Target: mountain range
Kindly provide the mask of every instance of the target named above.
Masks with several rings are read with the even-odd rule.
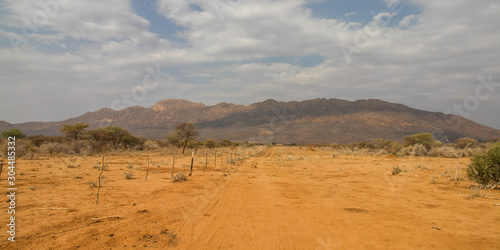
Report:
[[[351,101],[336,99],[318,99],[300,101],[280,102],[271,99],[246,106],[227,103],[220,103],[210,106],[199,103],[176,99],[170,99],[159,102],[148,108],[135,106],[116,111],[109,108],[105,108],[63,121],[55,122],[31,122],[12,124],[0,120],[0,131],[16,128],[28,135],[42,134],[48,136],[60,135],[60,128],[65,124],[73,124],[79,122],[91,124],[90,129],[112,125],[122,127],[139,137],[162,139],[174,132],[176,125],[182,122],[192,122],[197,124],[201,140],[210,138],[218,140],[227,139],[234,141],[245,141],[261,143],[347,143],[380,139],[391,139],[400,141],[404,136],[425,132],[433,133],[436,139],[443,140],[447,138],[451,141],[461,137],[470,137],[482,141],[491,138],[500,138],[500,130],[485,126],[455,115],[424,111],[397,104],[375,99]]]

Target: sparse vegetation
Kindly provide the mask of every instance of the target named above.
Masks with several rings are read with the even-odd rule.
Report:
[[[134,174],[135,173],[130,170],[126,171],[123,171],[123,173],[126,179],[132,179],[134,175]]]
[[[88,181],[87,183],[90,188],[97,188],[97,183],[92,180]]]
[[[473,148],[477,146],[478,141],[472,138],[463,137],[465,138],[460,138],[454,141],[455,147],[461,149],[465,148],[468,146],[469,148]]]
[[[431,180],[432,184],[437,184],[438,182],[438,177],[437,176],[433,176],[432,178],[432,182]]]
[[[217,146],[217,141],[216,141],[212,139],[208,139],[204,141],[204,146],[210,149],[211,150]]]
[[[392,175],[397,175],[402,172],[404,171],[398,166],[394,166],[392,171]]]
[[[1,133],[3,134],[1,134],[3,138],[13,137],[17,137],[15,138],[18,139],[26,137],[21,130],[17,129],[9,129],[11,130],[6,130]]]
[[[500,145],[496,145],[487,152],[486,153],[477,155],[473,157],[470,164],[467,169],[467,177],[471,180],[481,185],[482,188],[493,189],[497,187],[500,183]]]
[[[175,133],[167,137],[169,141],[172,141],[172,143],[177,143],[175,144],[179,145],[183,145],[182,155],[185,151],[185,149],[190,141],[196,139],[199,133],[196,129],[196,125],[192,123],[188,122],[187,122],[177,125]]]
[[[176,174],[175,174],[173,178],[173,181],[176,182],[182,182],[187,180],[187,176],[183,173],[181,172]]]
[[[468,199],[474,199],[476,197],[480,197],[481,195],[481,188],[477,186],[472,186],[470,187],[469,188],[469,195],[465,198]]]
[[[218,147],[211,150],[205,147],[197,148],[193,177],[188,178],[191,156],[176,154],[173,175],[170,170],[175,154],[181,152],[177,148],[165,147],[155,152],[139,152],[119,149],[117,153],[103,154],[110,172],[104,172],[112,185],[108,187],[104,185],[104,177],[96,178],[100,168],[98,156],[83,157],[76,155],[50,157],[44,156],[34,161],[20,159],[20,171],[26,171],[26,182],[20,182],[25,197],[26,209],[20,210],[27,216],[43,213],[58,215],[53,217],[53,226],[41,228],[34,224],[27,225],[27,230],[37,231],[42,230],[52,234],[70,235],[72,227],[65,222],[81,220],[83,227],[87,222],[90,227],[101,226],[108,231],[100,238],[118,241],[106,241],[110,248],[127,246],[168,248],[171,241],[175,243],[175,235],[167,225],[174,219],[194,213],[208,223],[231,210],[241,216],[254,210],[246,205],[250,201],[256,201],[255,206],[263,206],[267,200],[277,200],[295,213],[302,213],[312,219],[317,211],[323,211],[328,218],[359,216],[377,226],[377,230],[384,230],[379,221],[391,220],[391,211],[407,211],[409,215],[402,221],[395,221],[396,225],[408,227],[413,231],[421,233],[418,240],[426,238],[431,226],[443,227],[449,235],[462,231],[444,227],[439,221],[453,221],[458,213],[464,215],[465,221],[485,228],[491,223],[487,219],[474,217],[474,213],[486,213],[496,210],[489,204],[500,203],[487,197],[499,197],[499,190],[483,191],[476,183],[477,189],[468,189],[473,183],[467,181],[455,186],[451,180],[455,167],[456,159],[434,159],[426,157],[403,157],[386,154],[379,156],[368,156],[383,149],[350,149],[315,146],[316,152],[307,151],[307,147],[276,146],[271,148],[258,145],[247,149],[242,145],[235,149]],[[128,227],[124,234],[120,230],[124,221],[142,221],[151,224],[144,233],[151,234],[145,240]],[[142,179],[146,169],[146,156],[150,157],[149,166],[162,166],[156,171],[149,170],[150,178],[145,186]],[[328,219],[321,230],[332,230],[336,227],[349,227],[348,223],[330,223]],[[250,160],[237,161],[239,166],[227,166],[228,159],[234,158],[238,159],[258,155]],[[99,178],[101,190],[98,207],[89,197],[97,195]],[[282,212],[284,208],[271,205],[267,208],[275,214]],[[204,173],[205,154],[209,154],[209,166]],[[124,173],[133,171],[136,175],[128,181]],[[67,169],[68,164],[80,164],[79,169]],[[350,222],[362,229],[361,219]],[[427,227],[421,228],[418,223],[423,217]],[[155,216],[159,207],[163,208],[161,217]],[[230,217],[228,222],[235,223],[239,216]],[[75,235],[80,242],[85,242],[85,236]],[[265,199],[247,199],[266,194]],[[107,214],[93,213],[96,211],[115,211]],[[284,213],[280,219],[285,220],[290,213]],[[316,208],[308,209],[307,203],[312,203]],[[222,209],[224,213],[214,212],[213,208]],[[285,221],[292,225],[297,222],[292,219]],[[57,246],[64,248],[64,241],[60,241]],[[414,209],[407,210],[409,200]],[[100,223],[95,222],[93,218],[103,218]],[[422,213],[427,216],[412,216],[416,213]],[[213,164],[217,153],[217,167]],[[495,245],[492,238],[487,245]],[[63,199],[52,199],[59,194]],[[82,244],[81,248],[87,248],[92,246]],[[445,171],[451,176],[442,176]],[[70,230],[67,234],[60,229]],[[161,196],[170,202],[165,203]],[[254,223],[267,223],[259,220]],[[371,197],[376,199],[376,206]]]
[[[403,144],[405,147],[412,146],[419,144],[425,146],[428,150],[431,149],[435,142],[435,141],[431,133],[419,133],[421,134],[416,134],[404,137],[403,140]]]
[[[63,125],[63,126],[60,131],[62,133],[66,134],[67,137],[73,139],[74,141],[78,140],[80,134],[82,134],[87,127],[91,125],[90,124],[82,123],[78,123],[76,124],[69,124]]]

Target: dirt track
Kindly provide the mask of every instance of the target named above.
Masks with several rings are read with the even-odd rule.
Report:
[[[6,242],[6,234],[0,241],[0,248],[39,249],[143,248],[214,249],[406,249],[410,248],[431,249],[494,249],[499,247],[500,223],[500,207],[492,206],[500,200],[484,198],[466,199],[472,193],[468,188],[472,183],[464,180],[455,185],[450,176],[455,173],[456,159],[444,159],[421,157],[411,157],[348,155],[327,151],[315,151],[286,147],[273,147],[256,156],[244,160],[238,165],[211,167],[204,173],[200,165],[186,183],[175,183],[171,181],[168,167],[152,167],[148,181],[144,183],[145,166],[135,167],[136,179],[126,180],[121,173],[128,159],[137,159],[138,156],[114,156],[110,164],[110,171],[105,171],[108,181],[101,190],[100,205],[95,205],[95,189],[89,188],[85,181],[99,172],[91,166],[99,161],[97,157],[89,157],[82,160],[79,168],[56,167],[53,160],[21,161],[18,171],[24,172],[20,185],[18,216],[18,238],[15,244]],[[491,197],[500,197],[500,189],[481,193]],[[391,174],[393,166],[399,166],[406,171],[395,176]],[[160,155],[151,157],[161,165],[168,165]],[[179,159],[180,164],[189,162],[189,156]],[[6,212],[2,217],[1,224],[7,224]],[[188,172],[184,166],[175,171]],[[66,208],[57,211],[50,208]]]

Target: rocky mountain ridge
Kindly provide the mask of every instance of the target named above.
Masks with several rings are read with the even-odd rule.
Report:
[[[222,102],[211,106],[179,99],[170,99],[161,101],[148,108],[135,106],[116,111],[109,108],[105,108],[63,121],[55,122],[31,122],[15,124],[0,121],[0,131],[12,128],[18,128],[28,135],[40,134],[53,136],[60,135],[59,131],[62,125],[82,122],[91,124],[90,129],[113,125],[120,126],[141,137],[163,139],[174,130],[176,125],[181,122],[193,122],[197,124],[200,132],[200,140],[211,138],[217,140],[228,139],[236,141],[291,143],[345,143],[383,139],[401,140],[403,136],[423,132],[432,132],[438,140],[447,138],[451,141],[461,137],[470,137],[480,140],[500,137],[500,130],[494,129],[455,115],[446,115],[442,113],[424,111],[397,104],[374,99],[351,101],[336,99],[323,99],[319,98],[298,102],[279,102],[271,99],[246,106]]]

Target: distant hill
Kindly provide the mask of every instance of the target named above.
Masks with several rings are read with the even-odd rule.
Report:
[[[0,131],[13,128],[18,128],[28,135],[42,134],[47,135],[61,135],[59,131],[63,124],[82,122],[91,124],[90,129],[113,125],[123,127],[135,135],[148,138],[164,139],[166,135],[172,133],[178,123],[187,121],[197,123],[200,133],[200,139],[212,138],[217,140],[228,139],[236,141],[289,143],[345,143],[383,139],[401,140],[402,136],[423,132],[437,132],[452,141],[461,137],[470,137],[482,141],[489,138],[500,138],[500,131],[474,122],[458,116],[419,110],[402,105],[374,99],[351,101],[336,99],[316,99],[299,102],[278,102],[272,99],[246,106],[227,103],[221,103],[211,106],[179,99],[171,99],[158,102],[149,108],[137,106],[127,108],[117,111],[108,108],[86,113],[78,117],[58,122],[31,122],[15,124],[0,121]]]

